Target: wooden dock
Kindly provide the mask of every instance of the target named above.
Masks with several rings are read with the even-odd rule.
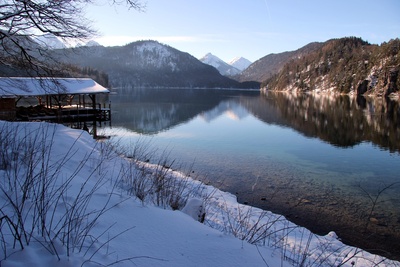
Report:
[[[16,121],[45,121],[63,123],[63,122],[86,121],[93,121],[93,120],[101,122],[106,121],[111,121],[111,106],[105,107],[99,106],[95,108],[79,106],[80,105],[73,106],[69,106],[61,108],[49,108],[42,105],[35,106],[30,106],[28,107],[20,106],[16,108]]]

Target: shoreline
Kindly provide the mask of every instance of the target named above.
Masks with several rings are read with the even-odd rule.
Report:
[[[271,210],[276,213],[285,215],[292,221],[307,227],[315,232],[323,235],[334,229],[341,229],[344,234],[338,233],[339,237],[344,239],[349,244],[358,243],[356,244],[366,243],[361,239],[362,242],[350,242],[355,236],[353,232],[360,232],[346,229],[353,229],[356,222],[359,227],[365,227],[365,222],[369,222],[364,218],[359,219],[360,213],[353,216],[345,215],[342,213],[350,214],[357,211],[360,207],[353,208],[353,211],[345,211],[353,204],[347,202],[340,204],[333,199],[330,203],[326,203],[326,207],[321,206],[323,202],[312,198],[307,193],[312,192],[309,187],[303,189],[303,194],[298,196],[289,196],[288,189],[278,193],[283,193],[281,201],[276,200],[268,203],[260,198],[264,198],[268,199],[270,195],[274,195],[275,191],[272,187],[268,192],[262,192],[254,195],[250,188],[246,188],[247,192],[241,192],[237,195],[239,202],[245,204],[250,202],[252,206],[261,208],[267,211]],[[325,221],[322,228],[322,221],[317,223],[310,219],[304,217],[301,211],[295,212],[293,205],[300,205],[301,209],[308,213],[307,217],[313,218],[320,217],[318,211],[327,208],[326,214],[329,215],[330,220]],[[223,172],[218,172],[218,174],[213,176],[213,185],[217,188],[235,194],[238,189],[225,189],[223,184],[218,183],[226,179],[222,176],[217,176]],[[347,217],[349,222],[344,225],[334,221],[339,217]],[[290,172],[281,172],[278,176],[286,177],[290,177]],[[371,222],[369,226],[378,229],[383,226],[376,225]],[[282,183],[274,186],[276,188],[284,188],[286,185]],[[377,247],[368,245],[368,249],[372,250]],[[382,247],[383,242],[377,241],[376,244]],[[252,176],[248,179],[252,181],[256,178]],[[328,111],[323,110],[319,113],[323,114]],[[248,183],[244,179],[241,183]],[[321,98],[324,98],[324,94],[321,93]],[[287,185],[290,185],[290,181],[287,181]],[[301,124],[300,118],[297,122]],[[302,117],[302,113],[297,117]],[[297,129],[300,133],[302,129]],[[304,201],[299,204],[299,200]],[[358,236],[363,236],[361,232]],[[262,170],[266,173],[268,170]],[[323,216],[323,219],[329,216]],[[235,188],[239,188],[237,184]],[[207,172],[204,173],[208,176]],[[298,186],[302,186],[300,183]],[[324,190],[328,190],[326,187]],[[345,196],[341,198],[347,198]]]
[[[68,184],[62,179],[53,179],[54,184],[66,188],[69,198],[71,194],[70,190],[78,194],[78,201],[83,186],[89,186],[84,190],[93,200],[87,213],[93,208],[98,211],[99,199],[104,201],[108,211],[114,216],[105,216],[101,223],[92,229],[101,236],[111,229],[104,221],[116,225],[124,222],[120,237],[131,243],[141,233],[146,232],[140,241],[134,243],[139,248],[154,247],[150,244],[160,244],[158,233],[153,240],[154,231],[164,230],[165,222],[156,219],[154,226],[148,227],[147,221],[167,215],[171,218],[170,225],[174,225],[173,231],[161,234],[169,240],[183,231],[201,227],[201,233],[194,231],[191,240],[197,240],[205,236],[210,241],[209,237],[216,241],[225,240],[231,244],[242,244],[234,249],[242,251],[244,246],[255,249],[268,250],[270,254],[254,254],[263,257],[281,259],[281,266],[303,262],[317,263],[329,265],[340,263],[344,266],[349,266],[351,260],[358,266],[372,266],[378,263],[384,266],[395,266],[400,263],[375,255],[361,249],[343,244],[333,231],[324,236],[313,235],[308,229],[292,223],[280,215],[247,205],[239,204],[236,196],[194,179],[182,172],[172,170],[171,168],[145,162],[133,161],[116,152],[114,148],[93,140],[86,131],[73,129],[61,125],[40,122],[12,123],[0,121],[0,129],[16,131],[20,134],[8,134],[12,141],[6,144],[18,144],[17,139],[11,139],[17,136],[25,140],[36,141],[41,134],[45,140],[52,143],[51,150],[47,150],[49,163],[62,162],[57,171],[63,177],[70,177]],[[172,206],[155,205],[153,191],[148,191],[149,199],[141,199],[133,192],[128,191],[131,179],[137,180],[141,178],[135,175],[121,176],[128,167],[134,167],[137,174],[145,174],[145,178],[157,178],[159,174],[170,181],[172,186],[183,185],[189,198],[202,198],[206,206],[206,217],[205,226],[194,221],[179,211],[175,211]],[[136,231],[126,232],[127,223],[131,227],[130,220],[126,220],[129,213],[133,219],[140,219],[144,224]],[[181,261],[187,258],[181,255],[182,246],[189,241],[180,235],[181,242],[177,242],[174,252]],[[112,242],[118,261],[120,255],[129,255],[129,251],[117,250],[125,247],[125,243],[120,244]],[[200,247],[185,253],[207,249],[206,243],[193,242]],[[136,214],[152,210],[146,219]],[[169,249],[153,250],[158,256]],[[108,249],[109,239],[105,235],[103,238],[107,245],[107,254],[109,258]],[[21,255],[18,251],[13,253],[21,261]],[[63,216],[63,210],[59,210],[56,216]],[[55,255],[43,254],[50,259]],[[199,260],[207,254],[197,255]],[[24,133],[33,134],[27,139]],[[247,259],[258,260],[253,255]],[[69,160],[60,162],[59,157]],[[75,200],[64,197],[67,202]],[[60,242],[58,250],[64,249]],[[228,257],[232,251],[221,256]],[[132,210],[133,206],[140,210]],[[38,164],[46,167],[46,164]],[[178,189],[174,187],[167,189]],[[64,205],[58,207],[63,209]]]
[[[281,208],[278,204],[271,204],[264,207],[260,205],[260,208],[269,210],[277,214],[281,214],[290,221],[298,225],[306,228],[317,235],[325,235],[331,231],[335,232],[343,243],[348,245],[357,247],[370,252],[376,254],[398,261],[400,260],[400,251],[399,234],[395,235],[398,231],[395,232],[386,225],[379,222],[373,217],[368,226],[368,231],[359,228],[366,224],[364,220],[357,220],[356,216],[345,215],[341,212],[332,209],[326,210],[321,214],[319,207],[310,208],[311,204],[306,203],[302,208],[298,210]],[[259,207],[256,203],[254,207]],[[354,227],[355,223],[358,227]]]
[[[400,92],[393,92],[388,95],[384,95],[383,92],[374,93],[370,92],[370,93],[367,92],[363,94],[359,95],[358,95],[353,91],[352,91],[348,93],[344,93],[336,92],[333,88],[322,90],[318,89],[309,91],[305,91],[289,89],[285,90],[270,90],[265,87],[261,87],[260,89],[260,93],[266,95],[270,92],[276,93],[297,94],[305,94],[314,95],[329,96],[334,95],[332,96],[346,95],[350,97],[361,97],[375,99],[383,98],[387,98],[394,101],[400,101]]]
[[[251,206],[283,216],[288,220],[295,224],[305,228],[318,235],[324,236],[333,230],[343,242],[348,245],[357,247],[370,252],[376,254],[398,261],[400,260],[400,229],[398,221],[400,218],[386,218],[378,212],[374,212],[370,218],[362,217],[361,212],[362,208],[365,214],[370,210],[363,205],[366,204],[355,200],[355,204],[349,198],[344,195],[337,197],[330,195],[326,198],[322,195],[317,196],[309,193],[309,189],[305,187],[303,193],[307,193],[308,197],[290,194],[290,192],[280,192],[280,194],[276,194],[272,190],[270,193],[275,195],[271,200],[252,193],[242,193],[219,186],[212,185],[218,189],[236,195],[238,203]],[[269,196],[267,190],[264,195]]]
[[[267,213],[271,213],[275,216],[283,216],[289,222],[299,227],[306,229],[317,236],[323,237],[335,233],[340,241],[345,245],[366,251],[372,254],[378,255],[394,261],[400,261],[400,235],[388,236],[389,228],[386,233],[376,230],[383,225],[376,223],[369,223],[368,230],[356,231],[366,225],[364,220],[357,220],[356,215],[352,216],[345,214],[335,207],[350,204],[345,201],[345,203],[336,203],[325,206],[316,205],[311,212],[309,208],[314,206],[311,200],[302,199],[303,201],[297,202],[295,210],[291,204],[287,194],[283,194],[282,198],[278,201],[274,203],[264,199],[260,201],[265,205],[260,205],[253,201],[244,198],[237,192],[233,192],[212,184],[212,182],[206,184],[223,194],[229,194],[236,199],[238,205],[242,205],[251,209],[259,209]],[[321,209],[331,206],[331,209],[321,214]],[[199,179],[194,179],[190,177],[196,184],[197,182],[204,183]],[[181,173],[178,169],[176,172]],[[292,198],[293,201],[297,198]]]

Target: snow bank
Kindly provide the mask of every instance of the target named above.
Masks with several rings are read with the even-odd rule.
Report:
[[[298,266],[324,266],[328,265],[357,266],[400,266],[398,262],[389,261],[356,248],[343,245],[333,232],[324,237],[314,235],[307,230],[291,223],[281,216],[245,205],[238,204],[235,196],[193,180],[176,171],[166,170],[175,179],[188,179],[189,187],[198,189],[194,200],[188,203],[188,209],[192,211],[204,204],[206,216],[204,224],[194,220],[182,212],[159,208],[129,195],[126,186],[121,186],[121,175],[126,174],[131,161],[117,155],[104,144],[96,142],[84,131],[70,129],[61,125],[42,123],[12,123],[0,121],[1,141],[13,140],[18,143],[31,138],[35,144],[45,143],[49,153],[41,153],[43,161],[38,161],[33,170],[45,170],[54,177],[50,188],[63,187],[63,197],[47,204],[55,209],[51,217],[56,222],[62,221],[66,214],[78,209],[79,205],[85,205],[82,213],[87,215],[75,217],[85,220],[74,221],[79,229],[88,230],[83,236],[80,231],[73,235],[50,233],[44,237],[36,234],[40,229],[34,231],[28,247],[25,243],[24,250],[15,244],[5,221],[2,219],[0,237],[1,251],[1,266],[106,266],[110,264],[114,266]],[[1,208],[2,216],[6,215],[13,219],[12,208],[7,203],[7,196],[11,196],[9,185],[5,181],[11,179],[12,174],[23,174],[22,170],[28,168],[21,162],[17,164],[19,156],[26,156],[3,142],[1,155],[6,157],[11,154],[13,159],[0,166],[0,179],[2,204]],[[35,214],[31,213],[36,208],[34,196],[28,196],[32,200],[26,202],[30,209],[24,211],[26,225],[34,222]],[[63,235],[72,238],[85,237],[81,243],[69,243],[60,239]],[[145,167],[150,173],[160,166],[140,163],[141,172]],[[64,246],[76,244],[73,248]],[[94,215],[99,215],[98,219],[94,220]],[[57,226],[51,229],[64,229]],[[53,239],[45,238],[53,235]]]

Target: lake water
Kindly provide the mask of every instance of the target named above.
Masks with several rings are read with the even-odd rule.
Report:
[[[258,91],[182,89],[127,89],[110,96],[113,111],[112,126],[102,130],[113,136],[111,140],[132,148],[140,143],[156,147],[159,155],[167,153],[170,161],[175,160],[175,169],[182,165],[191,166],[194,177],[237,195],[239,202],[245,203],[282,214],[292,221],[320,234],[333,230],[347,243],[357,245],[367,249],[383,249],[392,253],[392,257],[400,257],[400,111],[398,103],[382,99],[376,99],[324,96],[296,95],[280,93],[270,93],[263,95]],[[151,161],[158,162],[154,156]]]

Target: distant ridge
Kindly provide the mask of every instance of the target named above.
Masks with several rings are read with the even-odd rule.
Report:
[[[89,67],[103,72],[108,74],[110,82],[114,87],[165,87],[204,88],[254,88],[259,89],[260,84],[257,82],[250,82],[242,83],[224,76],[219,73],[214,67],[203,63],[189,54],[158,42],[149,40],[151,41],[139,41],[128,44],[124,46],[106,47],[100,46],[88,46],[69,49],[55,50],[54,53],[59,60],[63,62],[81,67]]]

